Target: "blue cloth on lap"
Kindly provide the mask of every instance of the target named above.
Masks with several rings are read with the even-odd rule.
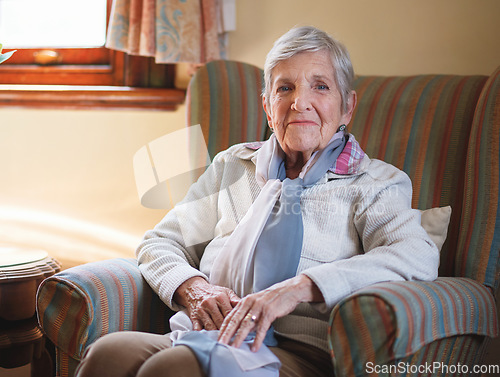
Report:
[[[250,346],[253,342],[255,335],[249,335],[239,348],[219,343],[217,340],[219,332],[218,330],[212,331],[201,330],[203,331],[195,331],[183,332],[178,339],[173,342],[173,346],[183,345],[189,347],[193,352],[197,358],[204,372],[210,377],[278,377],[281,364],[279,360],[271,351],[268,347],[264,345],[256,352],[250,351]]]

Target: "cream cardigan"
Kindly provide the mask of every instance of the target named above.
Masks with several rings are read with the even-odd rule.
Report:
[[[290,314],[274,322],[275,331],[282,335],[327,350],[327,329],[329,314],[335,304],[358,289],[382,281],[413,280],[435,280],[440,259],[437,248],[420,224],[420,212],[411,208],[412,183],[406,174],[393,166],[378,160],[372,160],[364,154],[348,176],[328,172],[315,186],[305,189],[301,201],[304,229],[303,247],[297,273],[302,273],[311,278],[322,292],[325,302],[321,304],[301,304]],[[171,210],[155,228],[147,232],[137,250],[139,267],[145,279],[164,302],[175,310],[183,309],[173,301],[174,291],[190,277],[199,276],[209,279],[212,264],[219,250],[257,196],[260,189],[255,179],[255,156],[258,152],[240,143],[217,155],[207,170],[190,189],[184,200]]]

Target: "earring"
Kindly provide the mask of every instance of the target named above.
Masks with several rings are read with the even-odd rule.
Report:
[[[338,128],[337,132],[341,131],[345,131],[346,127],[346,125],[344,124],[342,125]]]

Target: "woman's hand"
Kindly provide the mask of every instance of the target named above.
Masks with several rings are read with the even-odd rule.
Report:
[[[220,329],[223,323],[224,319],[238,303],[240,299],[233,291],[227,288],[209,284],[206,280],[200,277],[195,277],[189,279],[179,286],[174,295],[174,301],[178,304],[184,306],[187,310],[195,331],[204,329],[209,330],[215,330]]]
[[[249,295],[242,299],[230,314],[226,316],[221,328],[218,341],[228,345],[234,335],[235,337],[231,344],[236,347],[240,346],[248,334],[252,331],[256,331],[256,337],[252,346],[252,351],[256,352],[261,346],[266,334],[272,323],[276,319],[284,316],[292,312],[300,302],[318,302],[323,301],[323,296],[313,281],[305,275],[300,275],[276,284],[262,291]]]

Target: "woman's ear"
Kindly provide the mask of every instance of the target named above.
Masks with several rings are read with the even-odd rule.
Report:
[[[272,128],[271,121],[270,110],[268,106],[268,101],[264,94],[262,97],[262,103],[264,110],[266,114],[267,120],[270,127]]]
[[[356,91],[352,90],[349,95],[347,101],[347,107],[346,111],[342,116],[342,123],[347,125],[351,120],[353,113],[357,103],[357,95]]]

